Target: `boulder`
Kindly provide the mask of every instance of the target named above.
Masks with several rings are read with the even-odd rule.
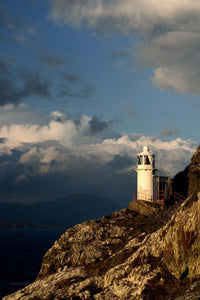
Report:
[[[142,200],[139,200],[135,201],[131,201],[128,207],[129,210],[132,211],[137,212],[139,214],[146,216],[153,215],[159,213],[162,208],[161,206],[155,203],[154,203],[147,201]]]

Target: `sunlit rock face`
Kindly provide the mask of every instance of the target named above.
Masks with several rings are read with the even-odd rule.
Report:
[[[200,194],[193,194],[184,203],[175,207],[161,209],[153,207],[148,216],[145,202],[139,201],[134,211],[134,205],[129,208],[95,221],[90,221],[77,225],[66,231],[44,256],[40,272],[37,279],[34,283],[11,295],[4,297],[4,300],[19,299],[100,299],[179,299],[190,299],[185,297],[191,295],[200,297],[200,284],[198,280],[200,273]]]

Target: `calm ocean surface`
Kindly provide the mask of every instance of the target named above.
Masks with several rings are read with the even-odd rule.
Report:
[[[42,258],[47,250],[48,250],[66,229],[0,229],[0,299],[4,296],[17,290],[34,281],[40,269]]]

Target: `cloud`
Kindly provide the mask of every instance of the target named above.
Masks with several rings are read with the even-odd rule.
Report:
[[[36,28],[35,28],[33,24],[28,24],[26,20],[12,15],[8,13],[7,8],[7,6],[2,3],[0,3],[0,29],[3,33],[0,33],[0,41],[4,43],[18,43],[23,45],[30,46],[30,38],[28,43],[27,38],[32,37],[37,34]]]
[[[44,112],[33,108],[28,106],[23,103],[20,103],[16,105],[14,104],[9,104],[2,106],[0,106],[0,129],[4,126],[9,126],[13,124],[22,124],[22,122],[25,124],[34,124],[43,125],[48,123],[49,119],[50,119],[48,114],[44,114]]]
[[[51,84],[48,80],[41,78],[41,76],[38,71],[33,71],[31,72],[24,69],[22,69],[20,73],[22,82],[23,82],[23,86],[20,92],[20,96],[22,99],[31,95],[35,95],[48,98],[50,95],[50,90]]]
[[[50,97],[50,89],[51,85],[48,80],[42,78],[37,70],[33,71],[29,71],[22,67],[13,68],[11,62],[2,60],[4,59],[1,56],[0,63],[0,105],[4,105],[9,103],[13,104],[17,104],[25,98],[33,95],[41,97]]]
[[[81,26],[83,25],[100,30],[115,30],[123,32],[128,32],[135,30],[140,32],[143,34],[149,34],[155,32],[161,32],[178,28],[184,31],[184,28],[189,28],[191,32],[194,30],[199,31],[199,22],[200,4],[196,1],[185,0],[183,4],[183,0],[172,1],[172,0],[160,2],[159,0],[147,0],[143,1],[139,0],[121,0],[117,1],[111,0],[106,1],[100,0],[94,0],[83,1],[79,0],[75,2],[70,0],[67,1],[63,0],[51,0],[52,5],[51,12],[51,16],[56,22],[61,22],[75,26]]]
[[[126,57],[130,56],[130,51],[125,50],[123,51],[115,51],[111,53],[110,58],[113,59],[119,59],[128,58]]]
[[[20,158],[19,163],[24,164],[28,163],[30,164],[40,162],[41,164],[40,172],[42,173],[46,173],[48,170],[48,164],[57,159],[58,161],[60,153],[58,150],[57,150],[52,146],[51,146],[47,148],[40,148],[34,147],[29,150],[23,154],[22,154]]]
[[[143,66],[151,66],[154,70],[152,80],[153,84],[157,86],[161,89],[170,89],[176,92],[200,94],[200,87],[199,54],[200,46],[200,5],[199,1],[183,0],[170,0],[166,1],[152,0],[110,0],[106,1],[100,0],[89,0],[85,1],[79,0],[75,1],[67,0],[51,0],[51,7],[50,16],[55,22],[69,25],[75,27],[87,27],[91,30],[95,31],[99,34],[104,35],[119,33],[139,36],[140,44],[133,47],[133,54]],[[123,52],[113,53],[113,58],[122,58],[127,54]]]
[[[5,138],[1,137],[0,140],[0,144],[6,144],[4,143],[8,140]]]
[[[84,99],[88,99],[94,96],[95,90],[93,85],[86,83],[82,88],[78,94],[79,97]]]
[[[68,82],[74,83],[75,82],[79,82],[81,80],[80,76],[76,75],[77,74],[65,73],[63,76],[64,79]]]
[[[180,130],[173,129],[173,128],[164,127],[162,128],[161,137],[165,136],[169,136],[178,135],[179,132],[180,134]]]
[[[52,119],[48,124],[42,125],[28,123],[26,124],[12,124],[8,126],[2,126],[0,130],[0,137],[8,138],[8,143],[11,149],[21,146],[24,144],[33,144],[53,140],[58,141],[62,145],[68,148],[75,146],[77,144],[81,144],[83,139],[87,136],[89,140],[91,134],[102,132],[110,127],[113,121],[108,121],[102,120],[96,116],[92,117],[89,117],[85,115],[82,116],[73,120],[67,119],[65,113],[58,111],[53,111],[51,114]]]
[[[119,202],[123,205],[127,205],[136,189],[136,173],[134,170],[136,166],[136,159],[137,153],[140,153],[144,145],[150,146],[151,151],[156,153],[157,165],[160,169],[160,174],[166,175],[170,169],[170,175],[173,176],[188,164],[197,147],[197,143],[191,140],[183,140],[178,138],[168,141],[151,136],[146,136],[133,133],[129,135],[122,135],[116,138],[111,136],[111,131],[107,131],[113,123],[96,116],[91,117],[84,115],[75,119],[68,118],[60,120],[63,115],[58,110],[50,114],[55,118],[44,125],[34,124],[14,124],[0,128],[0,199],[5,199],[6,195],[10,194],[10,201],[15,199],[21,195],[21,199],[25,199],[27,194],[27,199],[41,199],[42,195],[46,199],[54,199],[78,192],[83,193],[93,193]]]
[[[46,53],[44,54],[40,54],[38,57],[40,61],[45,63],[49,66],[54,69],[60,68],[64,63],[64,59],[61,57],[55,54]]]
[[[89,130],[91,134],[95,134],[111,127],[113,123],[113,121],[107,121],[103,120],[97,116],[95,114],[90,121],[89,119],[90,130],[89,128]]]
[[[15,77],[11,70],[10,66],[2,60],[0,62],[0,104],[3,105],[1,104],[11,103],[16,101],[17,103],[19,100],[19,92],[17,88],[13,83]]]
[[[113,169],[113,170],[117,169],[115,170],[123,170],[127,168],[129,169],[131,165],[132,167],[134,163],[135,165],[135,159],[127,156],[122,156],[118,154],[116,155],[114,155],[113,159],[107,163],[107,166]]]
[[[62,75],[59,84],[52,81],[52,79],[45,79],[43,73],[38,70],[29,70],[19,65],[13,67],[13,60],[12,58],[0,56],[0,106],[4,106],[10,104],[19,105],[20,102],[27,100],[28,97],[37,97],[41,99],[55,99],[58,95],[68,100],[71,98],[90,99],[94,94],[94,87],[88,83],[84,81],[81,77],[75,74],[67,73]],[[57,94],[55,96],[55,89]]]
[[[53,119],[54,120],[58,122],[63,123],[66,119],[66,114],[64,112],[58,111],[53,111],[52,113],[51,111],[51,116]]]
[[[199,86],[199,80],[200,72],[198,66],[200,62],[200,57],[195,53],[199,53],[200,49],[200,33],[183,32],[179,32],[175,31],[173,32],[169,32],[152,40],[149,44],[144,46],[140,49],[141,53],[140,61],[145,65],[150,64],[155,67],[154,74],[152,80],[154,84],[162,89],[170,88],[177,92],[186,93],[192,93],[199,94],[200,91]]]
[[[91,98],[94,94],[95,90],[93,86],[92,85],[88,83],[78,75],[76,74],[69,73],[65,73],[62,75],[62,79],[58,86],[59,90],[59,93],[61,97],[77,98],[81,98],[86,99]]]
[[[124,60],[128,58],[129,59],[131,55],[131,53],[130,49],[126,50],[118,51],[113,51],[109,57],[111,59],[115,61],[114,66],[118,68],[120,68],[124,67],[125,63],[124,64]]]
[[[0,55],[0,105],[14,104],[18,104],[26,99],[31,96],[38,97],[41,99],[55,99],[58,95],[68,100],[71,98],[89,99],[93,96],[95,91],[94,87],[79,76],[79,75],[68,73],[61,74],[61,77],[56,79],[60,82],[59,84],[55,83],[52,79],[44,78],[44,73],[40,70],[29,70],[23,66],[14,64],[14,58]]]
[[[7,13],[6,7],[1,3],[0,4],[0,27],[2,28],[6,28],[4,27],[12,29],[15,28],[21,28],[22,26],[23,25],[21,20],[20,19],[15,17],[15,18],[11,16]]]
[[[136,154],[139,153],[144,145],[150,145],[153,151],[160,151],[165,158],[167,153],[178,152],[182,151],[187,153],[187,160],[196,149],[196,143],[190,140],[185,140],[177,139],[170,141],[161,141],[163,140],[147,136],[138,136],[138,138],[133,140],[127,136],[122,136],[118,139],[112,138],[102,139],[94,143],[94,140],[87,134],[90,134],[90,124],[91,118],[84,116],[80,119],[80,122],[78,126],[76,121],[72,120],[67,120],[63,123],[52,121],[47,125],[43,126],[33,125],[14,125],[1,127],[0,136],[5,139],[3,146],[7,146],[10,150],[18,148],[21,149],[31,148],[30,153],[36,155],[39,159],[37,149],[32,146],[37,145],[42,152],[43,150],[50,147],[59,148],[52,144],[46,144],[46,146],[42,143],[49,141],[56,141],[64,147],[57,149],[62,152],[64,148],[68,156],[79,157],[83,157],[89,161],[91,159],[101,163],[109,163],[116,157],[128,157],[133,160],[135,160]],[[178,159],[179,162],[185,163],[185,159],[181,155]],[[174,154],[169,160],[169,162],[174,160]],[[162,167],[163,169],[167,168],[168,163]],[[85,143],[85,137],[88,137]]]
[[[133,109],[131,104],[127,103],[122,103],[121,105],[121,109],[126,112],[128,116],[132,117],[136,117],[138,115],[138,111],[137,111]]]

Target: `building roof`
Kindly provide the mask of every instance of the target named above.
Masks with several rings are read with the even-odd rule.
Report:
[[[143,152],[142,152],[137,155],[155,155],[149,151],[149,147],[148,146],[144,146],[143,148]]]

